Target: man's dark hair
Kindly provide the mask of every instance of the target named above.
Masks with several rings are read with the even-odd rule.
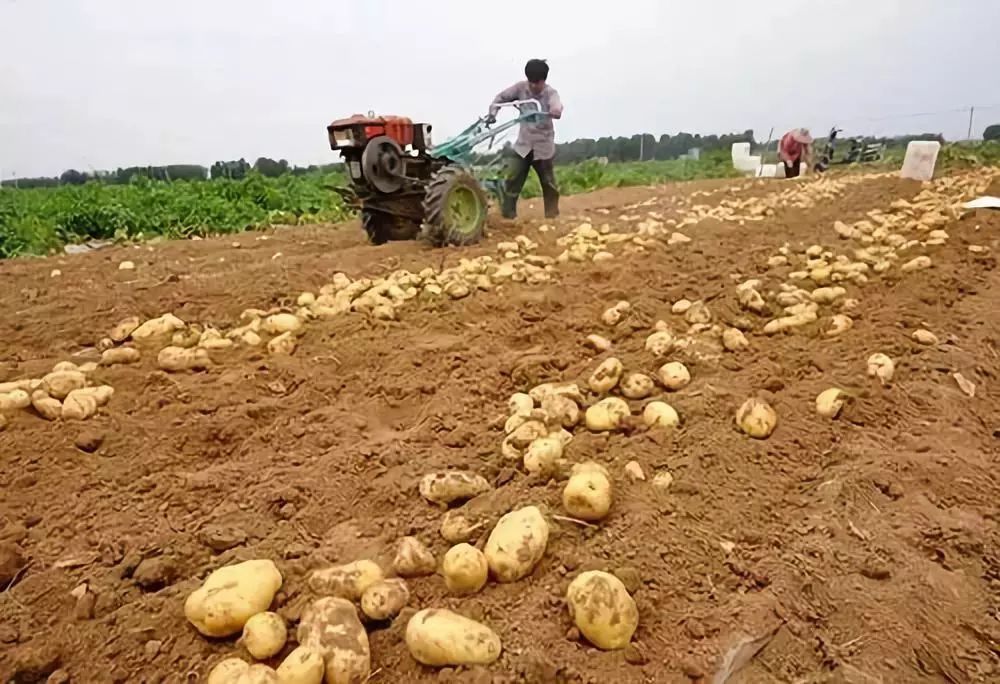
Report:
[[[549,72],[549,67],[545,60],[539,59],[530,59],[525,66],[525,75],[529,82],[536,83],[546,80]]]

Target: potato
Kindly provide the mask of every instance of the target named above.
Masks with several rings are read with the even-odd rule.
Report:
[[[324,660],[326,684],[359,684],[367,681],[370,673],[370,648],[367,634],[352,603],[344,598],[324,597],[314,602],[304,610],[297,629],[297,639],[300,645],[319,654]]]
[[[381,621],[393,618],[405,607],[409,600],[410,594],[405,581],[397,578],[380,581],[368,587],[362,595],[360,602],[363,613],[372,620]]]
[[[654,401],[646,405],[643,411],[643,422],[650,427],[676,427],[680,422],[677,412],[673,407],[664,402]]]
[[[526,416],[534,410],[534,401],[531,396],[525,393],[514,393],[508,401],[508,408],[510,415],[522,415]]]
[[[558,437],[548,436],[533,441],[529,446],[523,457],[524,468],[530,474],[548,475],[554,472],[563,453],[563,443]]]
[[[743,332],[735,328],[728,328],[723,331],[722,339],[723,347],[726,351],[735,352],[744,350],[749,347],[749,342]]]
[[[62,419],[67,420],[84,420],[91,417],[97,413],[98,407],[97,399],[92,394],[82,393],[78,390],[75,390],[66,397],[62,405],[61,412]]]
[[[7,393],[0,395],[0,411],[12,411],[27,408],[31,403],[31,395],[26,391],[22,389],[15,389]]]
[[[193,327],[174,332],[171,338],[171,345],[185,349],[197,346],[201,338],[201,334],[197,328]]]
[[[253,658],[257,660],[265,660],[275,655],[283,649],[287,639],[287,630],[284,620],[275,612],[261,612],[250,617],[244,625],[241,640],[244,646]]]
[[[546,383],[533,388],[529,393],[533,400],[539,405],[549,396],[564,396],[579,404],[583,403],[584,399],[583,395],[579,387],[576,383],[567,382],[565,383]]]
[[[282,577],[272,560],[251,560],[220,568],[212,572],[200,587],[189,595],[184,606],[185,617],[204,635],[211,637],[226,637],[241,631],[249,618],[268,609],[275,594],[282,584]]]
[[[623,395],[630,399],[642,399],[647,397],[654,393],[655,387],[654,381],[645,374],[637,373],[632,373],[624,377],[620,384],[620,388]]]
[[[909,261],[901,266],[901,270],[904,272],[909,272],[929,268],[932,264],[930,257],[922,255]]]
[[[485,527],[490,524],[488,517],[472,515],[462,509],[455,509],[445,513],[440,522],[439,531],[442,537],[451,544],[471,541],[479,536]]]
[[[139,328],[141,321],[138,316],[130,316],[118,322],[111,330],[107,336],[116,343],[121,343],[128,339],[137,328]]]
[[[0,383],[0,394],[6,394],[11,392],[14,390],[23,390],[27,392],[33,392],[41,388],[42,384],[42,381],[37,379],[25,379],[21,380]]]
[[[869,357],[867,364],[867,372],[870,377],[877,377],[883,385],[892,381],[895,369],[895,365],[892,359],[883,353],[876,353]]]
[[[837,418],[844,405],[847,397],[842,390],[835,388],[830,388],[820,393],[816,398],[816,410],[819,415],[826,418]]]
[[[421,496],[433,503],[448,505],[456,501],[469,499],[491,490],[492,486],[483,476],[467,471],[448,471],[444,472],[432,473],[423,477],[419,485],[419,489]]]
[[[831,317],[829,326],[825,332],[825,337],[835,337],[840,335],[849,330],[853,327],[853,319],[846,315],[842,314],[836,314]]]
[[[912,339],[919,344],[924,345],[931,346],[939,344],[939,341],[936,335],[929,331],[924,329],[917,329],[912,335]]]
[[[249,663],[239,658],[232,657],[221,661],[210,671],[205,684],[236,684],[237,681],[248,674],[250,667]]]
[[[278,679],[281,684],[322,684],[325,666],[322,656],[317,652],[307,647],[299,646],[290,653],[279,666],[276,671]]]
[[[63,361],[55,364],[52,369],[52,372],[75,371],[79,370],[79,369],[76,363],[69,361]]]
[[[817,312],[810,310],[805,310],[797,314],[778,318],[770,321],[766,324],[763,330],[765,334],[770,335],[814,322],[818,319]]]
[[[757,439],[765,439],[773,433],[777,423],[777,415],[774,409],[762,399],[750,398],[739,408],[736,414],[736,423],[745,434]]]
[[[59,400],[49,396],[44,390],[37,390],[31,394],[31,402],[32,406],[39,415],[48,420],[56,420],[62,417],[62,404]],[[0,399],[0,404],[2,404],[2,399]]]
[[[541,432],[545,424],[549,422],[549,414],[543,409],[532,409],[528,414],[516,414],[512,415],[505,421],[504,428],[504,433],[507,435],[517,434],[513,441],[518,442],[519,445],[534,438]],[[526,423],[533,423],[533,425],[520,430]]]
[[[429,549],[415,537],[408,536],[402,538],[393,562],[393,568],[398,575],[405,578],[424,576],[433,574],[436,568],[436,560]]]
[[[744,309],[756,313],[764,313],[767,309],[767,305],[761,294],[754,287],[737,288],[738,299],[740,306]]]
[[[294,353],[297,345],[296,339],[293,333],[289,331],[278,335],[272,339],[267,344],[267,349],[269,353],[276,355],[290,355]]]
[[[821,287],[813,290],[810,295],[811,300],[818,304],[832,304],[838,299],[845,296],[847,291],[842,287]]]
[[[549,528],[548,524],[537,507],[529,506],[511,512],[501,517],[489,536],[484,550],[490,570],[498,581],[504,583],[514,582],[528,575],[544,554],[548,542]]]
[[[610,350],[613,344],[607,339],[601,336],[595,334],[587,335],[586,344],[593,349],[599,352],[605,352]]]
[[[92,387],[87,387],[75,390],[68,395],[66,399],[69,400],[71,396],[90,396],[94,398],[98,406],[102,406],[108,403],[115,393],[113,387],[106,385]]]
[[[303,325],[302,321],[294,314],[286,313],[278,313],[266,317],[261,324],[261,329],[266,333],[272,335],[280,335],[286,333],[297,333],[302,329]]]
[[[566,599],[570,615],[580,633],[594,645],[603,650],[615,650],[627,647],[638,625],[638,609],[621,580],[609,573],[598,571],[588,571],[582,573],[571,582],[567,590]]]
[[[170,336],[175,332],[186,327],[186,325],[180,318],[168,313],[157,318],[151,319],[146,321],[131,331],[130,337],[137,342],[143,342],[158,338]]]
[[[690,383],[691,377],[689,372],[686,366],[679,362],[670,362],[662,366],[658,371],[658,377],[660,381],[668,390],[675,391],[682,389]]]
[[[674,343],[674,339],[670,332],[664,330],[655,332],[648,336],[645,342],[645,350],[650,352],[658,357],[667,355],[673,347]]]
[[[712,321],[712,315],[709,309],[703,302],[699,300],[692,303],[684,315],[686,321],[690,324],[706,324]]]
[[[501,653],[501,643],[499,637],[487,626],[444,609],[424,609],[414,615],[407,624],[405,638],[408,649],[413,658],[421,664],[435,667],[485,665],[495,662]]]
[[[141,352],[137,349],[129,347],[121,347],[105,350],[101,356],[101,365],[108,366],[120,364],[128,364],[138,362],[141,358]]]
[[[689,300],[685,299],[681,299],[675,302],[674,302],[671,308],[671,313],[678,315],[684,315],[691,307],[693,303]]]
[[[443,558],[442,571],[448,590],[454,594],[465,595],[476,593],[485,586],[488,576],[489,567],[485,556],[481,551],[467,543],[461,543],[448,550]]]
[[[314,593],[325,596],[330,596],[357,601],[370,586],[384,579],[383,571],[378,564],[370,560],[360,560],[349,563],[312,571],[309,575],[307,581],[309,587]]]
[[[609,397],[588,408],[585,414],[585,425],[591,432],[603,432],[615,430],[624,426],[631,415],[629,405],[623,400],[616,397]]]
[[[66,371],[58,371],[49,373],[42,378],[42,388],[51,396],[61,400],[74,390],[82,388],[86,386],[86,377],[83,373],[76,370],[68,370]]]
[[[598,367],[590,376],[588,380],[588,385],[592,391],[599,394],[607,393],[617,385],[621,377],[623,370],[623,366],[620,360],[613,357],[609,357],[602,362]]]
[[[527,448],[530,443],[536,439],[542,437],[547,436],[549,430],[546,424],[548,416],[542,412],[542,419],[534,419],[526,421],[520,425],[508,435],[506,439],[510,444],[518,453],[517,459],[520,459],[520,452]]]
[[[594,462],[586,462],[573,467],[571,475],[563,491],[562,500],[564,508],[570,515],[585,521],[597,521],[606,517],[612,502],[612,491],[610,478],[606,469],[601,465]]]
[[[198,348],[187,349],[169,346],[160,350],[157,359],[158,367],[168,372],[174,372],[205,369],[211,366],[211,360],[206,350]]]
[[[541,409],[547,417],[547,422],[554,425],[558,425],[571,430],[579,421],[580,415],[580,410],[578,404],[569,397],[560,395],[551,395],[542,400]]]

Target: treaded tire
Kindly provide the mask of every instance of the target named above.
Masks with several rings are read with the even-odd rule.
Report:
[[[478,243],[484,237],[488,203],[486,195],[481,185],[471,173],[459,166],[447,166],[435,173],[427,187],[423,203],[424,214],[423,237],[435,246],[455,245],[460,246]],[[465,212],[455,213],[454,208],[457,201]]]

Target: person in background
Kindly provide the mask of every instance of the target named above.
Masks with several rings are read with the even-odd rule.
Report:
[[[544,59],[530,59],[525,66],[525,80],[506,88],[495,97],[489,109],[487,123],[494,123],[500,104],[522,100],[534,99],[540,102],[542,114],[521,123],[518,138],[513,148],[516,155],[512,163],[511,174],[507,181],[505,200],[501,209],[504,218],[516,219],[517,202],[531,168],[535,170],[542,188],[545,218],[556,218],[559,213],[559,195],[554,172],[555,141],[553,120],[562,118],[563,108],[558,92],[546,83],[550,68]]]
[[[781,139],[779,146],[779,158],[785,165],[785,178],[791,178],[798,177],[801,172],[803,162],[809,168],[812,162],[812,146],[814,141],[807,128],[797,128],[786,133]]]

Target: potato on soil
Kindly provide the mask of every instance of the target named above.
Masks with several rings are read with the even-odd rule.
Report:
[[[277,613],[266,611],[251,616],[244,625],[241,640],[243,645],[255,660],[266,660],[281,651],[287,641],[287,628],[284,621]]]
[[[542,400],[541,409],[547,418],[549,423],[569,429],[573,428],[579,421],[580,415],[580,410],[578,404],[569,397],[560,395],[551,395]]]
[[[549,430],[546,424],[548,417],[543,414],[545,419],[533,419],[526,421],[509,433],[505,440],[517,453],[516,458],[520,459],[520,453],[529,446],[531,442],[541,437],[547,436]]]
[[[689,300],[685,299],[681,299],[675,302],[674,302],[671,308],[671,312],[674,314],[679,315],[685,314],[691,307],[693,303]]]
[[[534,409],[534,401],[531,396],[525,393],[514,393],[508,401],[508,411],[511,416],[520,415],[528,416]]]
[[[605,352],[611,349],[612,343],[607,339],[601,336],[594,334],[592,334],[586,337],[586,344],[593,349],[599,352]]]
[[[393,563],[393,567],[397,575],[406,578],[424,576],[432,574],[436,571],[436,561],[432,552],[415,537],[408,536],[401,539]]]
[[[705,324],[710,323],[712,319],[712,315],[709,309],[701,300],[694,302],[684,315],[686,321],[690,324]]]
[[[773,433],[777,423],[777,415],[774,409],[766,402],[757,398],[750,398],[739,408],[736,414],[736,423],[744,433],[756,439],[765,439]]]
[[[169,337],[175,332],[186,327],[186,325],[180,318],[168,313],[156,318],[148,320],[141,324],[131,332],[131,338],[135,341],[142,342],[162,337]]]
[[[368,587],[362,595],[360,602],[362,612],[369,618],[376,621],[382,621],[395,617],[408,603],[410,596],[409,590],[404,580],[396,578],[380,581]]]
[[[612,492],[611,481],[606,468],[594,462],[586,462],[573,467],[571,475],[563,491],[562,500],[564,508],[571,516],[587,521],[597,521],[603,519],[609,512],[612,502]]]
[[[250,668],[250,664],[239,658],[234,657],[225,659],[216,664],[210,672],[206,680],[206,684],[235,684],[241,678],[247,675]]]
[[[529,394],[539,406],[547,396],[564,396],[579,404],[585,400],[579,387],[576,383],[568,382],[561,383],[545,383],[530,390]]]
[[[197,346],[201,338],[201,334],[197,328],[191,327],[175,332],[171,337],[171,345],[177,347],[187,349]]]
[[[842,390],[835,388],[830,388],[820,393],[816,398],[816,410],[819,415],[826,418],[836,418],[841,411],[848,397]]]
[[[589,431],[596,432],[604,432],[616,430],[625,426],[631,414],[628,404],[622,399],[615,397],[610,397],[600,401],[588,408],[585,414],[585,424]]]
[[[646,405],[643,411],[643,421],[649,428],[662,427],[676,427],[680,422],[679,416],[676,410],[666,402],[654,401]]]
[[[58,371],[49,373],[42,378],[42,387],[49,395],[58,399],[64,399],[74,390],[85,387],[87,382],[86,377],[82,372],[75,370],[68,370],[64,371]]]
[[[313,602],[304,610],[297,629],[297,640],[300,645],[319,654],[324,659],[326,684],[357,684],[367,681],[370,673],[370,648],[367,634],[352,603],[344,598],[326,597]]]
[[[177,372],[189,370],[199,370],[209,368],[212,362],[206,350],[198,348],[191,348],[187,349],[178,347],[168,346],[159,351],[157,358],[158,367],[168,372]]]
[[[266,317],[261,324],[261,329],[266,333],[272,335],[280,335],[289,332],[294,334],[298,332],[302,329],[303,325],[302,321],[294,314],[286,313],[278,313]]]
[[[624,377],[620,384],[620,388],[623,395],[630,399],[642,399],[647,397],[654,393],[655,389],[655,384],[653,380],[645,374],[637,373],[632,373]]]
[[[448,471],[428,474],[421,479],[419,486],[420,494],[427,500],[433,503],[448,505],[457,501],[469,499],[491,490],[492,486],[485,478],[480,475],[466,471]]]
[[[443,558],[442,569],[446,585],[449,591],[455,594],[466,595],[475,593],[481,590],[487,581],[489,568],[486,557],[481,551],[467,543],[461,543],[448,550]]]
[[[141,321],[138,316],[131,316],[122,320],[114,326],[108,334],[108,337],[116,343],[121,343],[128,339],[136,329],[140,326]]]
[[[299,646],[290,653],[277,668],[276,673],[281,684],[322,684],[323,680],[325,667],[323,657],[317,652],[312,649],[303,646]]]
[[[835,337],[840,335],[849,330],[853,327],[853,319],[846,315],[842,314],[836,314],[831,317],[829,326],[825,332],[825,337]]]
[[[662,366],[658,371],[658,377],[660,381],[668,390],[675,391],[682,389],[690,383],[691,378],[690,373],[685,365],[679,362],[670,362]]]
[[[203,635],[211,637],[225,637],[241,631],[249,618],[268,609],[275,594],[282,584],[282,577],[272,560],[251,560],[220,568],[214,571],[205,579],[204,583],[187,598],[184,608],[185,616]]]
[[[137,362],[141,359],[141,353],[138,349],[129,347],[120,347],[106,350],[101,354],[101,365],[108,366],[122,364],[129,364]]]
[[[589,571],[580,574],[568,587],[566,599],[570,615],[582,635],[593,644],[602,650],[615,650],[627,647],[638,625],[638,609],[621,580],[609,573],[598,571]]]
[[[288,356],[293,354],[297,346],[297,342],[293,332],[285,332],[271,339],[267,344],[267,348],[268,352],[274,355],[281,355]]]
[[[371,586],[384,579],[384,573],[378,564],[370,560],[360,560],[349,563],[312,571],[308,577],[308,585],[312,591],[320,595],[336,597],[355,601],[359,600],[364,592]]]
[[[598,394],[606,393],[612,390],[618,383],[622,375],[624,369],[620,360],[613,357],[604,360],[590,376],[588,380],[588,385],[592,391]]]
[[[939,340],[935,334],[927,330],[923,329],[917,329],[912,335],[912,339],[919,344],[924,345],[931,346],[939,344]]]
[[[549,525],[536,506],[529,506],[511,512],[501,517],[488,538],[484,551],[490,569],[495,578],[502,583],[514,582],[528,575],[544,554],[548,542],[549,532]]]
[[[414,659],[425,665],[437,667],[454,666],[487,665],[497,661],[501,652],[500,638],[487,626],[444,609],[425,609],[414,615],[407,624],[405,638],[408,650]]]
[[[658,357],[667,355],[673,347],[674,343],[674,339],[670,332],[664,330],[655,332],[648,336],[645,342],[645,350],[650,352],[654,355]]]
[[[883,385],[892,381],[895,369],[895,365],[892,359],[888,356],[882,353],[877,353],[870,356],[867,362],[867,372],[870,377],[877,377]]]
[[[480,516],[471,515],[462,509],[455,509],[446,512],[442,517],[439,528],[442,538],[452,544],[471,541],[479,536],[489,523],[488,519]]]
[[[31,396],[26,390],[20,389],[15,389],[0,395],[0,411],[12,411],[27,408],[32,402]]]
[[[547,436],[533,441],[529,446],[523,457],[523,463],[526,471],[531,474],[539,474],[544,475],[553,473],[557,467],[558,462],[563,454],[563,442],[557,437]]]
[[[66,397],[62,405],[61,412],[62,419],[67,420],[84,420],[93,416],[97,413],[98,407],[98,402],[94,395],[83,393],[76,389]]]
[[[48,420],[56,420],[62,417],[62,404],[59,400],[49,396],[44,390],[36,390],[31,396],[31,402],[32,406],[39,415]]]
[[[723,331],[722,340],[724,349],[731,352],[743,351],[749,347],[749,342],[743,332],[735,328],[728,328]]]

